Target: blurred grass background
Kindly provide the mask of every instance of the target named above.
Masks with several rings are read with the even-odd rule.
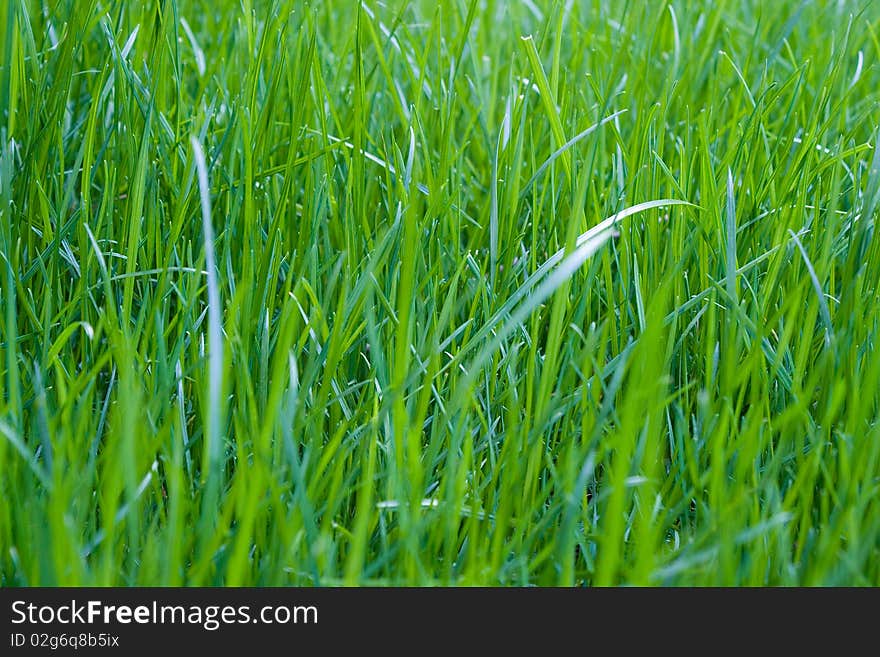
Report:
[[[875,232],[880,187],[879,14],[877,2],[364,1],[10,0],[3,5],[0,81],[0,585],[880,585],[880,247]]]

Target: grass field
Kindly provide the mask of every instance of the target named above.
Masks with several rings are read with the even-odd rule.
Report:
[[[0,585],[880,585],[880,243],[875,229],[880,201],[880,10],[878,2],[385,0],[132,0],[9,0],[0,7],[0,373]]]

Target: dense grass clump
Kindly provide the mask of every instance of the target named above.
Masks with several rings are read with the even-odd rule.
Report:
[[[135,0],[9,0],[0,7],[0,374],[0,585],[447,585],[807,585],[880,585],[880,241],[875,230],[880,204],[880,7],[876,2],[376,0]]]

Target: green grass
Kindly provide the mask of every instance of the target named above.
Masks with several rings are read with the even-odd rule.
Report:
[[[880,572],[880,241],[874,231],[880,202],[880,6],[875,2],[718,1],[612,2],[189,0],[9,0],[2,4],[0,54],[0,585],[879,585]]]

